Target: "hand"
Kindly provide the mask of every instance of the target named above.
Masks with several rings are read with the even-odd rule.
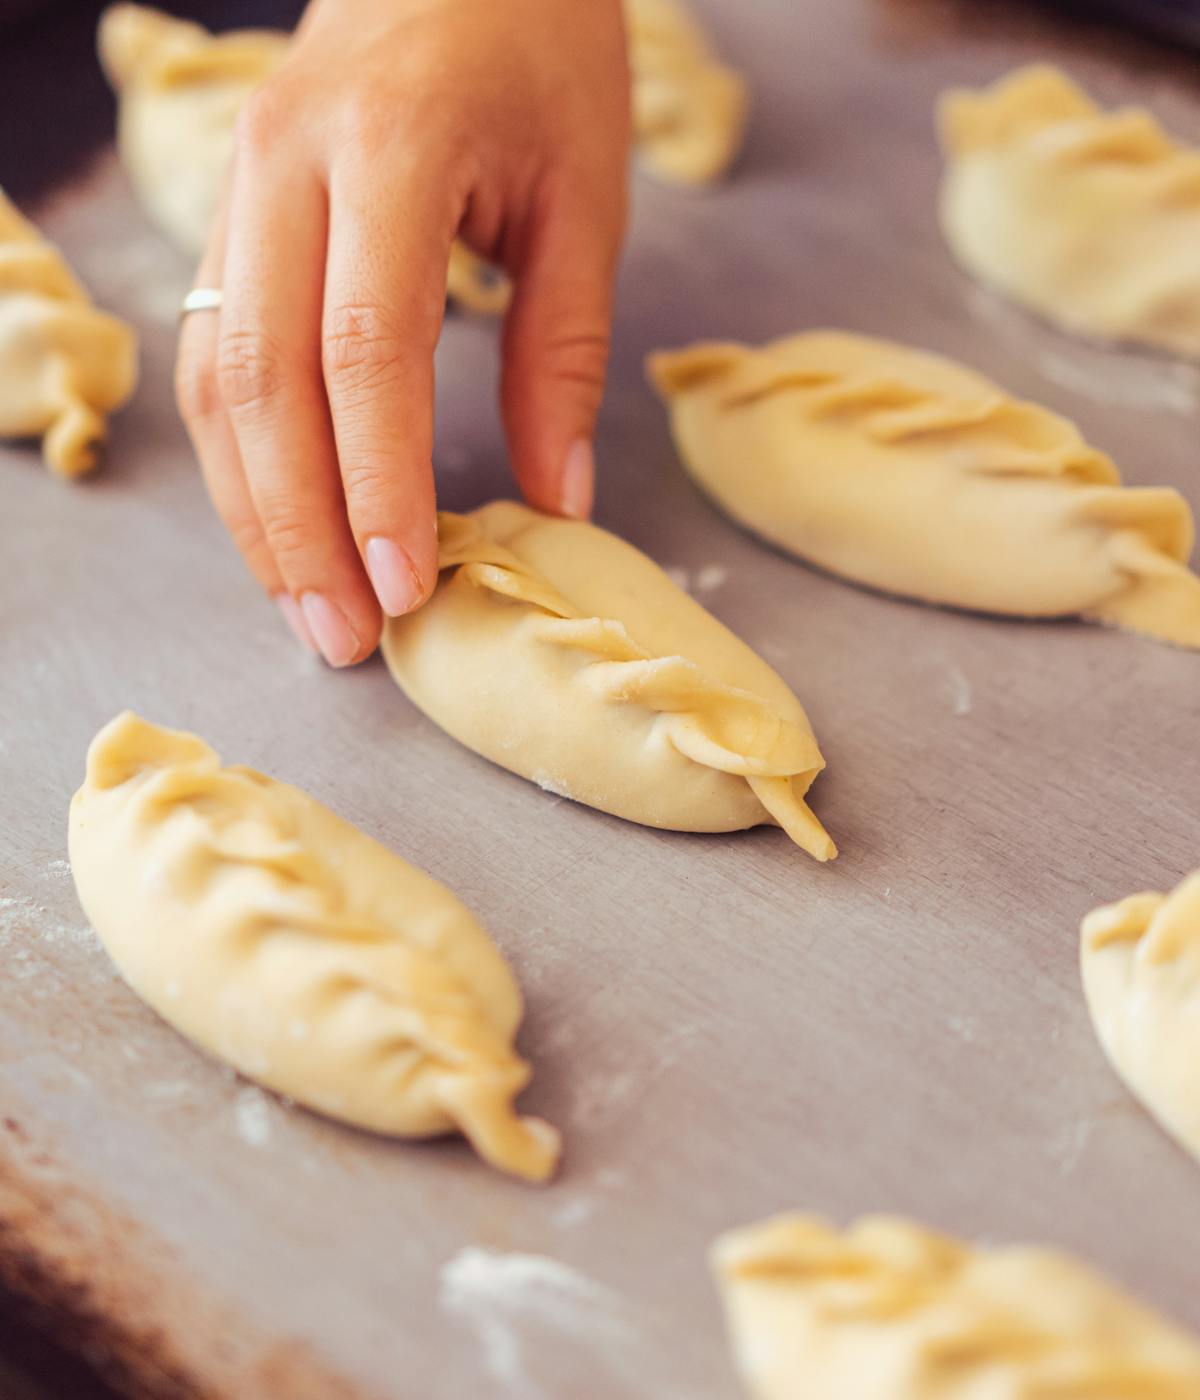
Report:
[[[360,661],[378,644],[383,612],[397,616],[422,604],[437,582],[437,552],[432,464],[433,354],[442,321],[449,249],[456,232],[515,279],[514,298],[504,326],[502,408],[513,468],[526,499],[543,510],[586,518],[592,501],[592,432],[603,384],[610,327],[612,284],[624,226],[629,128],[628,72],[620,0],[313,0],[285,63],[252,97],[241,114],[234,158],[197,284],[223,288],[223,310],[186,317],[180,340],[177,394],[214,503],[253,572],[302,638],[336,667]]]

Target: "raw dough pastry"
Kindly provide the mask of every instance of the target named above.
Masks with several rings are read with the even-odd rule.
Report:
[[[519,990],[506,963],[466,908],[449,891],[297,789],[243,767],[222,768],[214,751],[196,736],[158,728],[126,712],[105,726],[89,748],[86,779],[70,806],[70,858],[80,901],[122,975],[139,995],[181,1032],[250,1077],[327,1115],[385,1134],[420,1138],[460,1129],[487,1162],[539,1182],[551,1174],[559,1154],[558,1134],[540,1119],[516,1117],[511,1103],[530,1075],[511,1045],[523,1011]]]
[[[641,824],[690,831],[725,831],[775,823],[820,861],[837,854],[832,842],[803,799],[824,763],[803,710],[783,680],[634,547],[589,524],[550,518],[512,502],[495,502],[467,516],[439,516],[441,579],[432,600],[417,612],[388,622],[382,648],[392,674],[413,702],[454,737],[483,756],[555,792]]]
[[[975,1249],[899,1218],[867,1216],[842,1233],[818,1218],[786,1214],[722,1236],[713,1248],[713,1266],[722,1292],[738,1366],[755,1400],[970,1400],[1193,1400],[1200,1395],[1200,1344],[1068,1257],[1040,1248]]]
[[[1111,459],[1087,445],[1072,423],[1038,406],[1011,398],[984,377],[943,358],[880,340],[820,330],[754,348],[715,342],[650,357],[650,374],[671,410],[675,441],[691,474],[735,519],[792,553],[856,582],[935,603],[1031,618],[1082,615],[1183,646],[1200,648],[1200,581],[1186,566],[1195,534],[1190,510],[1180,494],[1167,488],[1123,488]]]
[[[1106,113],[1066,76],[1052,67],[1036,66],[1016,71],[982,92],[956,91],[944,95],[940,108],[941,139],[947,162],[941,200],[942,225],[951,248],[968,271],[1069,330],[1101,338],[1137,341],[1192,356],[1200,353],[1200,152],[1173,141],[1146,110],[1131,108]]]
[[[667,181],[686,185],[709,183],[722,176],[735,159],[743,140],[748,106],[747,88],[741,76],[717,61],[702,30],[680,0],[625,0],[626,23],[629,36],[635,150],[643,164],[654,174]]]
[[[51,469],[64,476],[77,476],[96,464],[96,445],[105,438],[106,416],[126,402],[133,392],[137,376],[136,339],[130,326],[95,307],[57,249],[23,218],[0,190],[0,437],[42,437],[44,458]]]
[[[1093,912],[1083,921],[1081,947],[1082,974],[1087,1001],[1096,1032],[1112,1064],[1133,1093],[1186,1148],[1200,1159],[1200,875],[1198,871],[1169,894],[1141,893]]]
[[[281,63],[291,39],[284,31],[240,30],[214,36],[198,24],[179,20],[147,6],[117,3],[103,13],[97,41],[103,66],[119,98],[118,143],[121,156],[138,196],[155,222],[184,250],[198,257],[203,251],[230,154],[237,115],[245,99]],[[508,281],[458,242],[452,250],[447,293],[459,304],[486,315],[504,311],[511,296]]]

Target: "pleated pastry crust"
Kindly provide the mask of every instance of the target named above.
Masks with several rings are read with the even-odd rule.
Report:
[[[97,461],[97,446],[106,436],[107,416],[123,405],[133,393],[137,378],[137,349],[134,331],[121,320],[96,308],[62,256],[0,191],[0,438],[41,437],[45,462],[55,473],[72,478],[91,469]]]
[[[1170,894],[1140,893],[1094,911],[1082,922],[1081,967],[1086,998],[1097,1035],[1117,1073],[1154,1116],[1187,1150],[1200,1160],[1200,875],[1197,871]]]
[[[417,612],[388,622],[382,644],[393,677],[413,702],[456,739],[489,759],[557,793],[641,824],[687,831],[725,831],[776,823],[817,860],[830,859],[836,848],[803,799],[824,764],[804,711],[788,687],[768,666],[633,547],[591,524],[550,518],[512,502],[495,502],[467,516],[440,516],[440,578],[433,599]]]
[[[1194,541],[1193,515],[1183,497],[1169,488],[1124,488],[1112,459],[1087,444],[1072,423],[1040,406],[1015,399],[981,375],[935,355],[881,340],[833,331],[813,331],[756,348],[709,342],[651,356],[648,372],[670,409],[673,432],[682,460],[699,485],[739,522],[800,558],[858,583],[932,603],[1029,618],[1079,615],[1184,647],[1200,648],[1200,581],[1187,565]]]
[[[748,110],[748,88],[740,75],[719,61],[702,29],[682,0],[625,0],[632,84],[635,149],[640,162],[649,172],[667,182],[685,185],[709,184],[721,178],[733,163],[742,145]]]
[[[71,803],[69,840],[72,870],[82,906],[123,977],[146,1002],[182,1033],[247,1076],[323,1114],[382,1134],[421,1138],[459,1130],[493,1166],[537,1182],[550,1176],[558,1157],[559,1135],[542,1120],[516,1116],[512,1101],[529,1080],[529,1067],[512,1049],[523,1008],[518,986],[499,952],[456,896],[299,790],[244,767],[222,767],[214,750],[194,735],[162,729],[125,712],[103,728],[89,748],[85,781]]]
[[[1200,153],[1170,137],[1147,111],[1134,107],[1106,113],[1060,70],[1040,65],[1018,70],[981,91],[952,90],[940,100],[939,126],[946,163],[940,201],[942,226],[952,251],[967,272],[1070,331],[1100,339],[1139,342],[1185,356],[1200,356]]]
[[[754,1400],[1001,1400],[1194,1400],[1200,1393],[1200,1344],[1067,1256],[1036,1247],[977,1249],[896,1217],[865,1217],[843,1232],[812,1216],[784,1215],[726,1234],[715,1245],[711,1261],[725,1305],[737,1365]]]

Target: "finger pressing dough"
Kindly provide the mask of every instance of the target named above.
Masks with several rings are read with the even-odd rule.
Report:
[[[70,806],[70,861],[81,903],[125,980],[175,1028],[247,1076],[331,1117],[384,1134],[421,1138],[459,1129],[490,1164],[535,1181],[550,1176],[559,1154],[558,1134],[540,1119],[516,1117],[512,1101],[529,1079],[529,1068],[512,1049],[523,1006],[517,984],[499,952],[456,896],[299,790],[244,767],[222,768],[214,750],[194,735],[161,729],[127,712],[106,725],[89,748],[86,778]]]
[[[671,410],[674,437],[685,464],[700,485],[739,522],[801,558],[858,583],[934,603],[1025,617],[1083,616],[1186,647],[1200,647],[1200,580],[1186,567],[1195,536],[1190,508],[1176,491],[1164,488],[1123,488],[1114,462],[1086,443],[1072,423],[1034,404],[1013,399],[986,378],[938,356],[863,336],[818,330],[755,348],[713,342],[650,357],[649,373]]]
[[[642,163],[654,174],[667,181],[687,185],[709,183],[721,177],[736,158],[743,139],[748,105],[747,88],[741,76],[718,61],[698,24],[681,0],[624,0],[629,41],[635,149]]]
[[[1173,140],[1146,111],[1134,107],[1106,113],[1062,72],[1046,65],[1021,69],[980,92],[952,91],[941,99],[939,122],[946,163],[940,217],[951,248],[967,271],[1070,331],[1108,339],[1138,341],[1189,356],[1200,354],[1200,152]]]
[[[197,257],[203,252],[232,148],[236,118],[247,97],[283,62],[291,37],[277,30],[238,30],[215,36],[201,26],[138,4],[115,4],[103,13],[97,41],[102,64],[119,99],[118,148],[137,195],[152,218],[179,247]],[[504,311],[511,296],[508,281],[457,242],[452,250],[447,293],[461,305],[486,315]]]
[[[1129,1088],[1188,1150],[1200,1159],[1200,875],[1198,871],[1169,894],[1141,893],[1090,913],[1082,925],[1081,958],[1085,994],[1096,1032],[1109,1059]]]
[[[1193,1400],[1200,1394],[1200,1344],[1065,1255],[1029,1246],[979,1250],[895,1217],[864,1217],[843,1233],[815,1217],[791,1213],[731,1232],[718,1239],[712,1256],[740,1372],[755,1400],[982,1400]]]
[[[97,309],[60,254],[15,208],[0,190],[0,437],[42,437],[46,465],[63,476],[81,475],[96,464],[96,445],[106,437],[106,416],[124,404],[132,394],[137,378],[136,340],[132,329],[119,319]]]
[[[837,852],[803,798],[824,764],[803,709],[782,679],[635,548],[591,524],[551,518],[511,502],[495,502],[467,516],[439,516],[441,577],[433,598],[417,612],[388,622],[382,648],[392,675],[414,703],[463,745],[552,791],[637,823],[686,831],[726,831],[766,824],[778,824],[807,852],[824,861]]]

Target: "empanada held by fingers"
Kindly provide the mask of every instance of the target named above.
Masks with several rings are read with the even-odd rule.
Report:
[[[707,184],[720,178],[736,158],[743,139],[748,105],[747,87],[741,76],[717,60],[701,28],[681,0],[625,0],[632,84],[634,141],[637,157],[651,173],[668,182],[687,185]]]
[[[204,249],[233,144],[236,119],[245,100],[284,60],[291,36],[276,30],[236,30],[218,35],[145,5],[123,3],[110,6],[101,17],[97,43],[103,67],[118,97],[118,149],[138,197],[156,224],[182,249],[198,258]],[[511,293],[506,279],[457,242],[453,247],[448,275],[448,295],[457,303],[483,314],[498,314],[506,308]]]
[[[864,1217],[843,1232],[815,1217],[789,1213],[721,1236],[711,1257],[740,1372],[754,1400],[1024,1400],[1195,1400],[1200,1393],[1200,1343],[1065,1255],[1035,1247],[975,1248],[896,1217]]]
[[[493,1167],[539,1182],[552,1174],[560,1150],[557,1132],[539,1119],[516,1116],[512,1101],[529,1080],[529,1068],[512,1049],[523,1006],[517,984],[497,949],[455,895],[301,791],[244,767],[222,767],[214,750],[194,735],[161,729],[126,712],[104,727],[89,748],[85,781],[70,804],[70,859],[80,902],[124,979],[176,1029],[247,1076],[330,1117],[386,1135],[423,1138],[459,1129]]]
[[[127,402],[138,379],[136,335],[127,324],[95,307],[58,250],[23,218],[0,190],[0,438],[40,437],[47,466],[60,475],[76,477],[95,466],[97,445],[105,438],[107,416]]]
[[[1081,944],[1082,977],[1088,1006],[1100,1042],[1119,1075],[1156,1118],[1190,1152],[1200,1159],[1200,875],[1198,871],[1167,895],[1143,892],[1093,912],[1083,922]]]
[[[939,126],[946,163],[941,195],[941,222],[952,251],[967,271],[1070,331],[1099,338],[1139,342],[1189,356],[1200,356],[1200,152],[1173,140],[1146,111],[1134,107],[1106,113],[1061,71],[1041,65],[1018,70],[982,91],[951,90],[940,101]]]
[[[394,678],[413,702],[458,741],[500,765],[562,795],[635,822],[675,830],[716,832],[775,823],[819,861],[835,856],[835,847],[804,799],[824,763],[801,705],[780,677],[633,546],[590,524],[548,517],[516,503],[496,502],[466,516],[439,516],[441,577],[433,598],[417,612],[388,622],[382,648]]]
[[[1016,400],[981,375],[936,355],[860,335],[817,330],[755,348],[722,342],[651,356],[649,375],[670,409],[674,437],[685,465],[703,489],[739,522],[802,559],[858,583],[932,603],[1034,619],[1079,615],[1184,647],[1200,648],[1200,580],[1186,567],[1195,536],[1190,508],[1176,491],[1164,488],[1123,488],[1114,462],[1086,443],[1072,423],[1032,403]]]

